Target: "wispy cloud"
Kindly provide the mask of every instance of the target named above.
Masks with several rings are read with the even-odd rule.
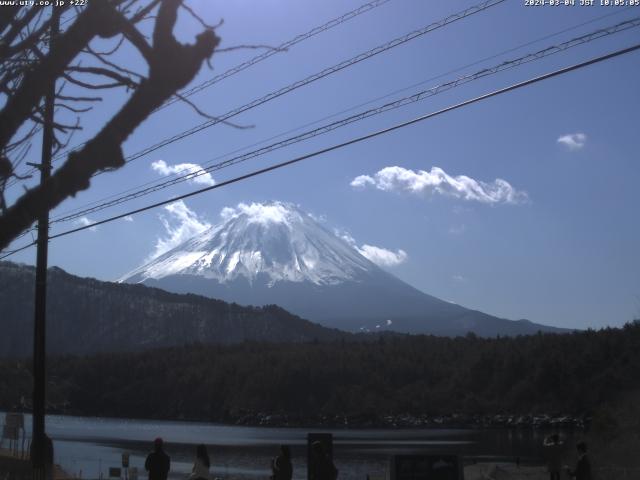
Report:
[[[462,224],[458,225],[452,225],[448,230],[450,234],[455,235],[459,235],[463,234],[466,230],[466,225]]]
[[[362,255],[374,263],[380,266],[391,267],[396,266],[406,261],[408,257],[407,253],[404,250],[400,249],[395,252],[387,249],[366,244],[357,249]]]
[[[558,143],[565,145],[568,149],[573,151],[581,149],[585,146],[587,139],[587,135],[583,133],[574,133],[560,136],[557,140]]]
[[[374,187],[382,191],[408,192],[414,194],[438,194],[468,201],[475,201],[488,204],[496,204],[500,203],[515,204],[528,202],[528,196],[526,192],[517,190],[506,181],[498,178],[491,182],[483,182],[464,175],[450,176],[442,169],[434,166],[430,171],[420,170],[416,171],[397,166],[383,168],[372,176],[366,175],[360,175],[351,182],[351,186],[357,189],[363,189],[369,187]]]
[[[172,165],[168,165],[164,160],[158,160],[151,163],[151,168],[156,172],[164,176],[167,176],[175,174],[187,174],[188,181],[192,183],[208,186],[212,186],[215,185],[215,181],[210,173],[205,171],[200,165],[192,163],[184,163]]]
[[[404,250],[399,249],[395,252],[385,248],[364,244],[359,247],[356,241],[348,232],[336,230],[334,233],[345,241],[367,259],[379,266],[384,267],[392,267],[403,263],[408,259],[408,255]]]
[[[85,216],[79,218],[74,222],[77,226],[81,226],[85,227],[91,225],[95,223],[94,221]],[[88,230],[92,232],[96,232],[98,228],[99,227],[96,226],[88,228]]]
[[[452,279],[457,282],[462,283],[466,282],[467,281],[466,277],[465,277],[461,275],[457,274],[452,276]]]
[[[134,220],[132,216],[128,215],[124,217],[123,216],[123,220],[127,222],[134,222]]]
[[[160,219],[165,230],[166,235],[157,238],[154,250],[147,261],[157,257],[170,250],[197,234],[211,227],[211,224],[202,219],[181,200],[179,200],[164,207],[165,215],[161,214]]]

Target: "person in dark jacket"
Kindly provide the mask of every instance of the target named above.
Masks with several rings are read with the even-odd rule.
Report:
[[[547,460],[548,468],[550,475],[550,480],[560,480],[561,471],[562,469],[561,464],[564,446],[560,439],[559,435],[556,433],[544,439],[543,445],[545,450],[545,456]]]
[[[148,480],[167,480],[168,473],[170,469],[170,457],[163,451],[163,440],[160,438],[156,438],[154,442],[154,451],[147,456],[145,463],[145,468],[148,473]]]
[[[274,480],[292,480],[292,467],[290,450],[287,445],[280,445],[280,453],[277,457],[272,460],[272,472],[273,474],[271,478]]]
[[[575,469],[571,470],[571,469],[567,467],[567,472],[569,476],[574,478],[577,480],[592,480],[591,470],[591,466],[589,460],[587,456],[587,446],[585,442],[579,442],[576,447],[578,452],[578,460]]]
[[[312,460],[313,462],[311,472],[310,480],[336,480],[338,476],[338,471],[325,449],[323,445],[319,440],[312,443]]]

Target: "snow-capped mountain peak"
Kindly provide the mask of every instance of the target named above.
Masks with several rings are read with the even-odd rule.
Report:
[[[364,272],[379,269],[346,241],[329,230],[297,206],[289,203],[276,201],[267,203],[240,204],[234,208],[224,208],[221,213],[222,221],[178,246],[124,276],[120,281],[133,282],[143,282],[149,279],[157,280],[170,275],[193,275],[216,280],[222,284],[243,276],[251,282],[261,275],[270,286],[280,281],[300,282],[308,281],[318,285],[333,285],[348,280],[355,280]]]

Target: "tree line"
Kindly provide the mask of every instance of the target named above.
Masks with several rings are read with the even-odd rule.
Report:
[[[635,321],[619,329],[485,339],[472,334],[455,338],[426,336],[382,335],[376,338],[292,344],[247,342],[235,345],[193,345],[134,353],[118,353],[87,356],[59,356],[49,360],[48,398],[51,406],[64,406],[66,413],[144,418],[186,419],[233,422],[247,414],[259,412],[307,417],[326,415],[399,414],[403,413],[436,415],[455,412],[473,414],[508,412],[587,413],[621,393],[640,387],[640,322]],[[29,398],[31,389],[30,368],[27,361],[0,361],[0,408],[9,409],[19,404],[21,397]]]

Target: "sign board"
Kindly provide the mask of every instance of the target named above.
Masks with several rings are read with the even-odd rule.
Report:
[[[120,478],[121,476],[121,468],[114,467],[110,467],[109,470],[109,477],[114,478]]]
[[[446,455],[426,454],[424,455],[397,455],[391,458],[390,480],[463,480],[463,467],[460,457],[453,455]]]
[[[317,441],[321,443],[324,451],[331,461],[333,461],[333,438],[331,433],[308,433],[307,438],[307,468],[308,466],[307,477],[310,480],[319,480],[312,478],[315,464],[315,457],[312,452],[312,444]]]

